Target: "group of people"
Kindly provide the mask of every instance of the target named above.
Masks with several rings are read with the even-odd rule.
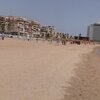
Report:
[[[90,44],[91,42],[89,40],[85,39],[77,39],[79,38],[75,39],[74,37],[69,37],[69,38],[65,36],[67,35],[60,35],[62,36],[58,35],[54,37],[51,37],[51,41],[56,41],[58,43],[56,44],[62,43],[62,45],[66,45],[66,43],[75,44],[79,45],[83,44],[87,45],[85,44]]]
[[[40,37],[41,38],[45,40],[49,40],[51,44],[53,41],[56,41],[57,44],[61,44],[60,43],[63,45],[66,45],[66,43],[75,44],[79,45],[82,44],[88,44],[92,43],[88,40],[84,39],[78,39],[80,38],[77,39],[73,37],[68,37],[64,34],[61,35],[57,34],[58,35],[53,36],[55,35],[50,35],[47,37],[42,37],[36,36],[35,38],[37,43]],[[29,35],[25,36],[23,36],[24,40],[28,39],[26,40],[29,41],[30,41],[32,37]],[[5,37],[5,35],[3,32],[0,36],[3,41]]]

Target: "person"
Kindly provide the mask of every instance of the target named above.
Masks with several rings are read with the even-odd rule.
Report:
[[[36,41],[38,44],[38,40],[39,36],[37,34],[36,36]]]
[[[60,35],[58,35],[57,38],[57,43],[59,46],[60,40]]]
[[[27,35],[27,39],[29,42],[30,38],[30,37],[31,36]]]
[[[52,44],[53,38],[52,34],[51,36],[50,34],[49,40],[50,44]]]
[[[65,45],[66,43],[66,38],[64,34],[62,37],[62,45]]]
[[[2,36],[2,40],[4,40],[5,36],[5,34],[3,32],[1,38]]]

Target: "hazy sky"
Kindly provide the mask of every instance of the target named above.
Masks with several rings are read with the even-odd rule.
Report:
[[[45,25],[54,25],[57,31],[62,32],[64,32],[72,34],[76,34],[83,33],[81,34],[85,35],[87,31],[87,26],[92,23],[99,21],[100,21],[100,0],[0,0],[0,15],[7,16],[9,15],[20,16],[30,19],[38,21],[42,24]]]

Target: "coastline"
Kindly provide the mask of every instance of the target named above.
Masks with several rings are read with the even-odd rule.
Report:
[[[75,76],[72,77],[69,83],[69,86],[65,87],[65,95],[63,100],[100,100],[100,94],[99,96],[100,92],[100,60],[99,62],[100,58],[100,45],[99,47],[95,47],[94,50],[87,55],[86,54],[84,55],[83,56],[82,62],[76,66],[78,66],[79,67],[75,68],[74,73],[75,71]]]

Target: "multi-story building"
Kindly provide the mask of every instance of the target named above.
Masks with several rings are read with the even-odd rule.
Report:
[[[100,24],[98,23],[93,23],[95,24],[90,24],[92,25],[88,26],[87,32],[87,36],[89,37],[89,40],[96,41],[100,41]]]
[[[42,26],[40,30],[42,36],[44,36],[44,37],[48,34],[54,34],[55,32],[54,26]]]
[[[34,21],[31,21],[26,19],[22,17],[9,16],[5,17],[4,16],[0,16],[0,32],[4,32],[8,34],[9,32],[9,34],[24,35],[28,35],[26,34],[32,35],[38,33],[39,33],[40,25],[40,24]]]
[[[39,23],[32,21],[31,22],[31,28],[32,36],[35,37],[37,36],[35,35],[40,35],[40,33],[41,25]]]
[[[29,20],[25,19],[27,18],[12,16],[0,16],[0,32],[5,32],[6,34],[19,35],[17,36],[23,35],[24,36],[31,35],[32,37],[36,37],[37,35],[46,36],[46,34],[54,34],[55,32],[54,26],[41,26],[41,24],[35,21]]]
[[[4,32],[5,30],[5,18],[2,16],[0,16],[0,32]]]

